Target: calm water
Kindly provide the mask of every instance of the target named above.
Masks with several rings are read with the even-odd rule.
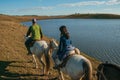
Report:
[[[70,33],[73,45],[77,47],[83,52],[84,52],[88,55],[93,57],[103,62],[108,61],[112,63],[120,65],[120,19],[110,19],[112,20],[106,19],[50,19],[48,20],[42,20],[38,21],[38,24],[40,24],[42,28],[43,32],[45,35],[56,39],[59,40],[59,36],[60,32],[59,31],[59,27],[62,25],[66,25]],[[24,22],[23,24],[30,26],[31,24],[31,22]]]

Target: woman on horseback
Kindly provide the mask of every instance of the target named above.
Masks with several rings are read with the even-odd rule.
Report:
[[[63,60],[65,56],[67,51],[75,50],[73,49],[76,48],[72,46],[72,41],[70,40],[70,36],[67,30],[66,26],[61,26],[59,29],[61,33],[60,36],[60,40],[59,44],[60,42],[59,46],[58,53],[57,52],[58,57],[60,60],[61,62]]]
[[[70,39],[70,36],[67,30],[66,26],[62,25],[64,26],[62,26],[59,28],[60,32],[61,32],[60,37],[59,47],[57,48],[59,48],[57,52],[57,55],[55,56],[53,56],[54,62],[55,60],[55,58],[58,57],[61,62],[63,61],[68,54],[67,51],[71,51],[75,49],[72,45],[72,43]],[[52,68],[57,69],[59,68],[59,65],[55,64],[56,65]],[[56,62],[55,61],[55,63],[56,63]]]

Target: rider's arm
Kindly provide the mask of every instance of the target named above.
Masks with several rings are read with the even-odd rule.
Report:
[[[27,32],[26,37],[28,37],[30,35],[31,31],[31,26],[30,26]]]
[[[62,41],[63,41],[61,37],[60,40],[58,52],[58,56],[61,51],[62,53],[63,43]]]
[[[41,40],[43,38],[43,34],[40,26],[40,30]]]
[[[70,44],[72,44],[72,41],[70,39]]]

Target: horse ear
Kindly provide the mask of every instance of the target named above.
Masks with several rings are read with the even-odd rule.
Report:
[[[51,42],[53,40],[51,39],[48,41]]]
[[[51,39],[50,38],[49,43],[53,42],[53,39]]]
[[[56,39],[53,38],[48,41],[50,42],[57,42]]]
[[[49,40],[49,43],[51,43],[51,40]]]
[[[52,37],[51,41],[55,41],[54,37],[53,39]]]

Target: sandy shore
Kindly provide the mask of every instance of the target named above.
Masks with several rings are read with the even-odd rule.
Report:
[[[45,16],[44,17],[38,16],[40,17],[36,16],[12,16],[0,15],[0,55],[0,80],[3,79],[22,79],[27,80],[31,79],[44,80],[47,78],[51,78],[51,80],[54,80],[54,77],[58,76],[58,75],[57,71],[53,70],[51,65],[50,72],[52,73],[48,76],[40,76],[42,69],[41,64],[39,64],[39,69],[34,69],[34,66],[32,62],[31,61],[31,56],[27,56],[27,51],[24,45],[24,34],[26,34],[27,28],[19,23],[21,22],[31,20],[31,19],[36,17],[38,19],[46,19],[51,17]],[[95,76],[97,67],[100,63],[99,61],[95,60],[95,59],[88,56],[83,53],[81,54],[88,58],[91,62],[93,67],[93,75],[94,79],[92,80],[97,80]],[[66,80],[69,80],[69,78],[66,74],[65,76]],[[49,41],[49,39],[45,37],[43,38],[47,41]]]

